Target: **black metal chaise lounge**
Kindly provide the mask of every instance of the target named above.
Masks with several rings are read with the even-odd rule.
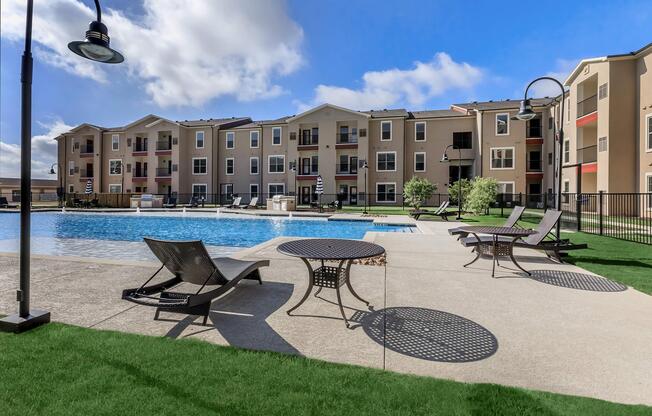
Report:
[[[519,227],[517,223],[525,210],[525,206],[515,206],[509,216],[506,220],[502,227]],[[455,228],[448,229],[448,233],[451,235],[457,235],[459,239],[467,237],[469,233],[460,229],[463,227],[457,227]]]
[[[262,284],[259,268],[269,266],[269,260],[253,261],[247,261],[224,257],[211,259],[202,241],[165,241],[146,238],[144,240],[151,250],[162,263],[161,267],[139,288],[125,289],[122,294],[122,299],[141,305],[156,307],[155,320],[161,311],[204,316],[203,323],[205,325],[209,314],[211,302],[231,289],[242,279],[256,280]],[[168,292],[168,290],[182,283],[198,284],[199,288],[195,293]],[[166,281],[148,286],[147,285],[164,267],[175,276]],[[217,286],[215,289],[201,292],[206,286]]]
[[[8,203],[8,201],[6,197],[0,197],[0,208],[16,208],[17,206],[18,205],[13,205]]]
[[[536,233],[515,242],[513,247],[526,248],[543,251],[548,257],[562,263],[562,255],[569,250],[584,249],[588,247],[587,244],[573,244],[567,239],[559,239],[550,236],[552,230],[561,217],[562,211],[548,210],[541,221],[535,229]],[[460,239],[463,246],[468,247],[474,247],[480,244],[491,244],[493,240],[493,236],[480,236],[477,238],[474,236]],[[499,237],[498,241],[505,242],[512,242],[513,240],[507,237]]]
[[[450,203],[449,201],[444,201],[435,211],[423,210],[414,210],[409,213],[409,215],[418,221],[421,216],[438,216],[447,221],[448,221],[448,216],[457,214],[457,212],[450,211],[446,211]]]

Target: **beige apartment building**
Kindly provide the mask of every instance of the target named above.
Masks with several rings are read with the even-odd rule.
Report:
[[[324,104],[299,114],[274,120],[254,121],[247,117],[239,118],[175,121],[149,115],[122,127],[105,128],[85,123],[58,137],[61,181],[68,193],[81,193],[91,178],[94,191],[100,193],[152,193],[178,197],[179,202],[188,201],[192,195],[206,198],[208,202],[226,203],[235,195],[242,196],[244,202],[257,195],[261,200],[276,194],[296,195],[302,205],[314,201],[317,177],[322,176],[324,188],[323,203],[338,199],[345,204],[360,204],[366,196],[372,204],[401,204],[404,182],[415,176],[424,177],[437,184],[439,193],[447,194],[449,184],[457,180],[459,164],[463,178],[480,176],[497,178],[504,194],[537,195],[536,204],[543,204],[540,194],[553,193],[556,159],[563,157],[563,191],[652,192],[652,80],[648,68],[652,67],[651,44],[636,53],[583,60],[566,81],[570,89],[563,120],[566,137],[562,155],[556,154],[555,139],[561,123],[560,97],[546,97],[531,100],[537,117],[526,122],[516,119],[520,101],[508,100],[454,104],[446,110],[412,111],[401,109],[360,111]],[[441,163],[442,156],[448,145],[448,162]]]

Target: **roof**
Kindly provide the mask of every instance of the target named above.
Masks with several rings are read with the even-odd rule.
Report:
[[[291,115],[293,116],[286,116],[276,119],[270,120],[266,120],[258,121],[257,123],[261,125],[283,124],[286,123],[291,118],[295,117],[295,115]]]
[[[637,50],[631,52],[620,54],[609,55],[601,57],[597,57],[584,59],[580,61],[564,82],[564,85],[570,85],[573,81],[580,73],[585,66],[591,63],[597,63],[610,61],[615,60],[622,60],[633,59],[637,58],[642,55],[647,53],[652,52],[652,43],[648,43],[648,44]]]
[[[293,121],[316,112],[321,110],[325,108],[329,108],[341,111],[352,114],[357,116],[370,117],[368,113],[352,110],[342,107],[331,104],[325,103],[294,116],[289,118],[287,121]]]
[[[466,117],[469,115],[462,112],[448,109],[444,110],[434,110],[416,111],[410,112],[411,118],[418,119],[440,118],[459,117]]]
[[[222,118],[216,119],[212,118],[208,119],[188,120],[183,120],[175,121],[179,124],[186,127],[209,126],[217,126],[234,122],[246,120],[251,120],[247,117],[232,117],[230,118]]]
[[[399,117],[408,117],[408,112],[404,109],[383,109],[381,110],[377,110],[363,111],[361,112],[371,116],[371,118],[376,118]]]
[[[32,187],[52,187],[56,188],[58,185],[58,181],[55,179],[32,179],[31,181]],[[20,187],[21,178],[0,178],[0,187],[3,186]]]
[[[501,110],[518,109],[520,106],[520,100],[514,99],[507,99],[509,100],[491,101],[480,102],[476,101],[470,103],[454,104],[450,107],[465,110],[478,110],[482,111]],[[554,97],[546,97],[542,98],[531,98],[530,100],[533,107],[540,107],[548,105],[554,101]]]
[[[232,128],[235,129],[248,129],[261,128],[261,126],[260,122],[256,121],[254,121],[234,127]]]

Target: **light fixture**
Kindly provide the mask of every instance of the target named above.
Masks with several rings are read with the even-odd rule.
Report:
[[[444,153],[442,156],[442,160],[441,158],[440,162],[448,162],[449,160],[448,155],[447,157],[447,153]]]
[[[68,44],[68,48],[74,53],[87,59],[104,63],[120,63],[124,61],[124,57],[118,52],[110,48],[110,40],[107,27],[101,21],[101,12],[99,4],[99,0],[95,0],[97,15],[97,20],[90,23],[89,28],[85,35],[86,41],[73,41]]]
[[[525,99],[520,102],[520,108],[518,113],[516,116],[517,119],[522,120],[530,120],[536,117],[536,113],[533,111],[531,103],[529,99]]]

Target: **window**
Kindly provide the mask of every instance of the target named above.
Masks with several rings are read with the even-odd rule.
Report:
[[[648,210],[652,210],[652,173],[646,173],[645,177],[646,181],[646,191],[649,195],[647,197],[647,208]]]
[[[417,122],[419,123],[415,123],[415,141],[425,141],[426,139],[426,123],[424,122]]]
[[[605,84],[600,85],[598,89],[598,99],[602,99],[607,97],[608,95],[608,83],[603,83]]]
[[[204,147],[204,132],[202,131],[197,131],[196,134],[196,149],[203,149]]]
[[[453,147],[456,149],[472,149],[472,132],[453,132]]]
[[[268,185],[268,192],[269,196],[268,197],[270,198],[276,195],[284,195],[285,191],[285,184],[283,183],[271,183],[269,184]]]
[[[226,132],[226,149],[234,149],[235,145],[235,133],[233,132]]]
[[[495,134],[498,135],[508,135],[509,133],[509,114],[507,113],[498,113],[500,114],[496,114],[496,119]]]
[[[562,199],[563,203],[569,204],[569,201],[570,183],[570,179],[565,179],[563,182],[563,186]]]
[[[268,158],[268,173],[285,173],[285,155],[269,155]]]
[[[498,182],[498,193],[506,195],[506,194],[513,195],[514,193],[514,182]]]
[[[598,150],[599,152],[603,152],[608,150],[608,142],[607,137],[600,137],[598,140]]]
[[[273,127],[272,130],[272,145],[281,145],[282,143],[281,139],[282,129],[281,127]]]
[[[396,171],[396,152],[377,152],[376,156],[377,162],[376,171]]]
[[[569,163],[570,161],[570,141],[571,140],[568,139],[564,140],[563,159],[564,163]]]
[[[233,195],[233,184],[231,183],[227,183],[225,184],[221,184],[221,195],[226,195],[228,199],[229,198]]]
[[[121,159],[112,159],[110,160],[109,161],[109,175],[121,175],[122,173],[122,163]]]
[[[69,193],[73,193],[75,192],[74,189],[74,185],[69,185],[68,191]]]
[[[553,153],[549,152],[548,155],[548,165],[552,165],[553,163]]]
[[[392,140],[392,122],[390,121],[382,121],[381,124],[381,141],[388,141]]]
[[[225,174],[228,175],[234,175],[234,158],[226,158],[225,161]]]
[[[250,131],[250,148],[258,148],[259,146],[259,132],[257,131]]]
[[[414,171],[417,172],[425,172],[426,170],[426,153],[424,152],[415,152],[414,155]]]
[[[259,158],[257,157],[250,157],[250,174],[253,175],[258,175],[259,173]]]
[[[548,120],[548,129],[553,129],[554,123],[554,119],[551,117],[549,117]]]
[[[259,189],[259,185],[257,184],[250,184],[249,188],[250,198],[258,197]]]
[[[119,135],[117,134],[113,134],[111,144],[112,142],[112,150],[114,151],[118,151],[119,149],[120,142],[119,139]]]
[[[570,122],[571,116],[571,105],[570,98],[568,98],[566,103],[567,113],[567,123]]]
[[[193,175],[203,175],[207,174],[207,158],[203,157],[204,158],[192,158],[193,166]]]
[[[504,169],[514,169],[514,147],[507,147],[505,148],[491,148],[491,169],[497,170]]]
[[[109,187],[109,193],[122,193],[122,185],[120,184],[110,184]]]
[[[646,117],[646,147],[646,151],[652,151],[652,114],[648,114]]]
[[[74,174],[75,166],[75,162],[73,161],[69,161],[69,176],[73,176]]]
[[[199,199],[206,200],[207,194],[207,184],[193,184],[192,187],[192,196]]]
[[[75,150],[79,148],[79,144],[74,137],[73,139],[72,137],[71,142],[71,153],[74,153]]]
[[[376,183],[376,201],[380,203],[392,203],[396,202],[396,183]]]

